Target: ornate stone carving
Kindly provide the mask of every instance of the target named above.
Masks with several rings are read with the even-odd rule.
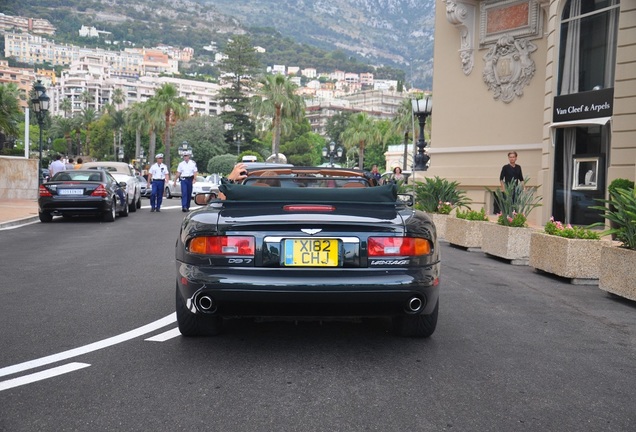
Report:
[[[447,20],[459,30],[460,34],[460,47],[459,52],[463,73],[468,76],[472,71],[474,66],[474,40],[475,12],[475,6],[471,3],[449,0],[443,0],[446,5],[446,14]]]
[[[515,39],[509,35],[503,35],[498,40],[489,50],[484,57],[485,64],[483,78],[489,90],[493,92],[493,99],[501,100],[505,103],[509,103],[516,97],[523,96],[523,88],[528,85],[535,73],[535,62],[530,58],[531,53],[537,50],[537,46],[527,39]]]

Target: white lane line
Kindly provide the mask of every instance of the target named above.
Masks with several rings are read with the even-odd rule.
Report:
[[[90,366],[90,364],[74,362],[39,372],[0,382],[0,391],[2,391],[46,379],[54,377],[81,369]]]
[[[39,367],[81,355],[98,350],[130,340],[151,332],[176,322],[176,313],[173,313],[163,318],[133,330],[99,341],[80,347],[44,357],[10,366],[0,369],[0,377]]]
[[[165,332],[146,339],[144,340],[149,341],[158,342],[162,342],[166,341],[175,337],[181,336],[181,334],[178,328],[176,328]]]

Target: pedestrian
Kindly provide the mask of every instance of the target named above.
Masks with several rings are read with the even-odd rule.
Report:
[[[74,168],[74,160],[73,158],[69,158],[67,163],[65,165],[66,170],[73,170]]]
[[[75,166],[74,164],[74,169],[81,169],[83,162],[83,160],[80,156],[77,160]]]
[[[521,166],[516,164],[517,156],[517,151],[510,151],[508,154],[509,163],[502,167],[500,175],[500,181],[502,193],[504,197],[506,193],[506,185],[512,182],[524,182]],[[495,200],[495,213],[499,213],[501,210]],[[514,205],[516,198],[515,194],[517,193],[513,189],[512,204]]]
[[[391,176],[391,180],[395,183],[399,182],[404,180],[404,176],[402,173],[402,169],[398,166],[397,166],[393,168],[393,173]]]
[[[377,182],[379,182],[381,178],[382,175],[381,174],[378,170],[378,168],[377,164],[373,164],[372,166],[371,173],[372,177],[376,179]]]
[[[500,174],[500,178],[501,190],[505,192],[505,184],[510,182],[514,180],[524,182],[521,166],[516,164],[517,156],[517,151],[510,151],[508,154],[509,163],[503,166]]]
[[[155,157],[157,161],[150,168],[148,176],[148,181],[152,186],[152,190],[150,198],[151,212],[160,212],[163,196],[165,189],[165,185],[169,180],[169,171],[167,166],[163,162],[163,154],[159,153]]]
[[[177,171],[177,176],[173,182],[173,185],[176,185],[177,180],[180,180],[181,188],[181,194],[182,212],[186,212],[189,211],[191,200],[193,185],[196,181],[197,169],[196,162],[190,159],[191,155],[191,151],[187,151],[183,152],[183,160],[178,164]]]
[[[58,172],[66,170],[66,165],[62,162],[61,158],[61,154],[60,156],[59,154],[55,156],[54,161],[50,164],[49,169],[49,178],[52,179],[54,175]]]

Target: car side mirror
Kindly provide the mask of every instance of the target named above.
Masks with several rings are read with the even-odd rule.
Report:
[[[194,198],[194,202],[198,205],[206,205],[211,201],[216,199],[218,194],[214,193],[198,193],[200,194],[196,194]]]
[[[398,201],[410,207],[414,206],[414,200],[413,195],[406,193],[400,193],[402,194],[398,194]]]
[[[127,186],[127,182],[123,181],[118,183],[120,187],[126,188]]]

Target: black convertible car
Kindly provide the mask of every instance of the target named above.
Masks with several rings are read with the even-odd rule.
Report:
[[[395,334],[414,337],[429,337],[435,330],[438,316],[440,271],[440,256],[434,223],[422,212],[413,209],[410,196],[397,195],[396,185],[374,186],[362,171],[331,168],[297,168],[255,169],[242,184],[223,183],[219,188],[225,199],[197,195],[194,201],[201,205],[211,198],[205,207],[192,212],[183,221],[176,247],[176,310],[179,329],[184,336],[213,335],[221,332],[224,319],[235,317],[390,317]]]
[[[65,217],[75,216],[96,215],[101,217],[105,221],[110,222],[114,221],[117,214],[121,216],[128,216],[129,209],[126,197],[126,182],[119,183],[111,174],[104,170],[93,170],[70,170],[57,172],[51,180],[40,185],[38,202],[39,208],[39,218],[41,222],[51,222],[54,215],[61,215]]]

